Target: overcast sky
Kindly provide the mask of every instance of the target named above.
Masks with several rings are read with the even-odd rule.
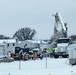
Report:
[[[76,0],[0,0],[0,34],[2,34],[6,36],[12,37],[15,32],[19,29],[21,28],[28,27],[32,29],[34,29],[38,32],[37,33],[35,37],[37,39],[48,39],[52,36],[50,35],[53,35],[54,27],[54,17],[52,17],[52,14],[54,14],[58,11],[60,11],[63,21],[67,23],[68,25],[68,35],[76,34]]]

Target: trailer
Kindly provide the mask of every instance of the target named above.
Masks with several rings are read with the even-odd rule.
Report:
[[[69,45],[68,44],[67,50],[68,48],[69,58],[69,64],[74,65],[76,65],[76,43],[74,43]]]

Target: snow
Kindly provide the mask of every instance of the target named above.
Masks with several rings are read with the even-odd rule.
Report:
[[[0,75],[76,75],[76,64],[75,66],[71,66],[69,63],[69,59],[65,58],[57,58],[59,59],[51,58],[46,58],[48,59],[44,58],[42,60],[38,59],[34,61],[35,60],[21,61],[16,61],[8,63],[7,62],[5,63],[1,62],[3,63],[0,63]],[[19,67],[19,62],[20,64],[20,70]]]
[[[1,38],[0,42],[1,44],[4,43],[15,43],[17,41],[14,39],[4,39],[2,40]]]

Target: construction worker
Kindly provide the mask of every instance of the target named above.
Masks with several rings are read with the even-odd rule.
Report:
[[[50,58],[53,58],[53,49],[51,48],[49,48]]]
[[[34,52],[31,48],[29,51],[30,58],[29,56],[30,60],[32,58],[33,60],[33,56]]]
[[[33,54],[33,50],[31,48],[29,51],[29,54]]]

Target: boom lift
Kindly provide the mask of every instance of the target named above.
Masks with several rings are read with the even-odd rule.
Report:
[[[62,38],[66,38],[67,36],[67,24],[63,22],[62,18],[61,17],[60,12],[58,12],[53,16],[55,16],[55,20],[54,29],[54,39]]]
[[[54,39],[52,43],[52,45],[56,44],[56,47],[53,49],[55,49],[54,56],[56,58],[60,57],[58,56],[67,57],[68,55],[67,50],[67,46],[69,43],[69,38],[67,38],[67,24],[63,22],[62,18],[61,17],[60,12],[58,12],[53,16],[55,17],[54,30],[54,35],[53,39]]]

